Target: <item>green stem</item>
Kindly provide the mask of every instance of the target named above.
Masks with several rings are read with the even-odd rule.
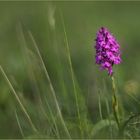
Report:
[[[71,75],[73,87],[75,99],[77,111],[77,113],[79,124],[80,129],[81,133],[81,136],[83,136],[82,124],[81,120],[80,111],[78,100],[78,95],[76,87],[75,77],[73,69],[71,57],[70,52],[68,40],[66,31],[65,26],[64,20],[62,12],[59,14],[61,14],[61,18],[63,26],[65,39],[66,47],[66,48],[68,59],[69,64],[70,68]]]
[[[28,33],[33,43],[37,53],[40,59],[40,61],[43,67],[43,69],[45,73],[47,79],[49,83],[50,89],[52,93],[52,97],[53,96],[57,111],[58,111],[58,114],[61,122],[67,135],[70,140],[71,137],[69,131],[65,123],[64,119],[62,115],[61,110],[59,106],[59,105],[56,95],[54,88],[52,83],[48,72],[42,57],[38,47],[31,32],[29,31]]]
[[[119,131],[120,129],[120,124],[118,110],[118,103],[116,93],[116,89],[114,77],[113,76],[111,77],[112,81],[113,94],[112,97],[112,106],[115,119],[118,126]]]
[[[26,116],[32,128],[36,133],[37,131],[37,130],[30,117],[26,109],[20,99],[14,88],[11,83],[6,74],[1,65],[0,66],[0,70],[2,73],[5,79],[8,84],[10,89],[15,97],[20,106],[22,110]]]

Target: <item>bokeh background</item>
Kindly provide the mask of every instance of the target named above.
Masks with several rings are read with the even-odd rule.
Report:
[[[50,89],[41,64],[32,40],[29,34],[31,32],[37,44],[49,74],[51,80],[54,87],[61,110],[68,127],[74,137],[79,137],[78,133],[77,126],[74,126],[76,119],[76,108],[74,92],[68,56],[66,37],[67,37],[70,51],[71,58],[75,79],[75,85],[78,92],[78,101],[81,115],[84,121],[89,121],[91,125],[100,120],[99,99],[102,101],[103,114],[102,118],[106,118],[108,113],[106,106],[105,98],[107,99],[110,107],[111,95],[111,80],[106,71],[100,71],[98,66],[95,63],[95,49],[94,49],[96,34],[99,28],[103,26],[108,28],[117,39],[121,46],[122,58],[122,62],[119,66],[114,66],[114,74],[120,101],[124,109],[123,114],[124,116],[130,113],[138,113],[140,109],[139,101],[140,97],[140,73],[140,6],[140,2],[121,2],[114,1],[110,2],[92,1],[87,2],[82,1],[76,2],[72,1],[62,2],[47,2],[43,1],[29,2],[0,2],[0,64],[3,68],[16,91],[26,108],[36,126],[40,131],[41,135],[52,136],[53,134],[50,130],[51,127],[48,120],[48,107],[48,103],[55,117],[56,110]],[[19,121],[26,137],[32,137],[33,133],[28,122],[2,74],[0,74],[0,138],[22,138],[18,123]],[[66,36],[64,32],[64,25],[65,26]],[[84,136],[87,137],[88,133]]]

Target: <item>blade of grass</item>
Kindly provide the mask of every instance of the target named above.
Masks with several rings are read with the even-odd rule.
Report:
[[[46,67],[40,52],[37,45],[31,32],[29,30],[28,32],[29,36],[31,40],[38,55],[40,59],[44,72],[49,83],[50,89],[52,93],[56,107],[57,110],[62,124],[66,133],[69,138],[71,138],[71,137],[68,130],[63,118],[59,105],[59,104],[57,100],[55,91],[50,78],[49,75],[49,74]]]
[[[15,115],[18,125],[20,132],[23,138],[24,138],[24,134],[19,120],[16,110],[15,111]]]
[[[126,134],[128,137],[126,139],[134,140],[133,136],[131,134],[130,135],[128,131]]]
[[[32,60],[34,58],[30,57],[35,53],[33,52],[28,48],[25,38],[22,27],[21,23],[19,23],[17,27],[18,38],[20,43],[21,49],[22,55],[23,53],[24,62],[27,68],[28,75],[32,82],[34,86],[31,85],[32,88],[35,93],[38,97],[37,97],[39,104],[40,107],[39,112],[41,113],[42,110],[42,113],[48,121],[51,126],[52,122],[50,122],[48,115],[46,112],[44,107],[43,104],[40,93],[40,90],[38,86],[34,71],[35,67],[35,65]],[[35,58],[35,55],[34,56]]]
[[[22,110],[26,116],[33,130],[33,131],[37,132],[37,130],[30,117],[27,111],[22,103],[15,90],[7,76],[4,70],[0,64],[0,70],[2,73],[6,81],[9,86],[9,87],[16,99],[20,106]]]
[[[64,78],[64,73],[65,69],[62,64],[62,60],[61,62],[62,57],[61,54],[62,56],[61,48],[59,46],[59,40],[57,36],[58,36],[57,32],[56,30],[52,30],[50,34],[49,35],[50,37],[53,33],[54,50],[56,59],[57,59],[57,67],[58,77],[59,81],[58,82],[61,88],[61,91],[59,91],[63,94],[62,95],[63,98],[64,104],[66,100],[67,104],[65,104],[65,108],[69,111],[69,108],[71,108],[67,101],[69,98],[69,93],[67,92],[67,88]]]
[[[82,126],[81,120],[79,107],[78,100],[78,94],[76,89],[76,85],[74,73],[72,64],[70,52],[68,40],[66,31],[65,26],[64,20],[62,12],[60,12],[62,22],[64,33],[65,38],[66,48],[68,59],[69,64],[70,68],[71,75],[73,86],[74,93],[75,97],[76,105],[78,118],[81,132],[81,135],[83,135]]]
[[[21,48],[21,53],[23,54],[24,62],[27,68],[27,72],[29,73],[27,73],[30,79],[32,84],[31,85],[32,89],[35,93],[37,95],[36,99],[37,98],[39,103],[40,109],[39,111],[43,111],[42,112],[47,120],[48,120],[51,125],[51,122],[50,122],[47,114],[43,105],[42,99],[41,97],[40,90],[38,86],[36,77],[34,71],[36,65],[34,64],[32,60],[33,58],[30,56],[33,56],[33,54],[35,59],[36,56],[34,54],[34,52],[33,52],[28,48],[27,43],[25,39],[25,37],[23,31],[22,25],[20,22],[17,27],[17,29],[18,37]]]
[[[57,138],[60,138],[59,130],[58,129],[55,118],[53,112],[52,112],[50,107],[47,101],[46,97],[44,97],[49,111],[52,118],[52,120],[55,126],[56,130],[56,134]]]

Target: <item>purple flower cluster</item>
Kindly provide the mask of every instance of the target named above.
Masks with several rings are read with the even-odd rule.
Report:
[[[95,49],[96,47],[96,64],[99,64],[103,70],[105,69],[107,70],[109,75],[112,75],[113,73],[113,68],[112,68],[114,64],[118,64],[121,63],[120,52],[120,46],[116,40],[108,30],[107,28],[101,27],[97,34]]]

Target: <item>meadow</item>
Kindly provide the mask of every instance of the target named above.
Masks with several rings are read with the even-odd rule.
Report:
[[[1,1],[0,4],[0,91],[0,139],[4,138],[11,139],[11,138],[30,139],[35,138],[72,139],[76,138],[81,139],[114,139],[118,138],[125,139],[131,139],[140,138],[140,93],[140,74],[140,38],[140,1],[133,2],[129,1],[69,1],[24,1]],[[112,82],[111,78],[106,71],[101,71],[95,61],[95,45],[96,33],[102,26],[107,27],[116,38],[120,45],[122,61],[120,65],[113,66],[117,100],[118,102],[118,110],[120,127],[118,127],[113,111],[113,101],[112,97],[113,93]]]

